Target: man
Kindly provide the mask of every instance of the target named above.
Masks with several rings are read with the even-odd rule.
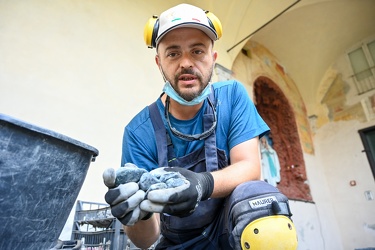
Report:
[[[233,81],[210,83],[217,54],[213,49],[214,43],[221,34],[221,23],[213,14],[191,5],[181,4],[165,11],[157,18],[150,19],[145,28],[145,36],[146,44],[156,49],[155,61],[165,81],[163,93],[155,103],[144,109],[126,126],[123,141],[122,169],[127,171],[125,177],[134,176],[132,170],[137,171],[141,168],[146,172],[155,176],[171,173],[178,173],[184,181],[182,185],[165,189],[142,191],[139,187],[150,179],[143,174],[140,179],[115,184],[116,173],[110,171],[103,174],[106,185],[111,188],[106,195],[106,200],[111,206],[112,212],[125,226],[126,233],[135,245],[141,248],[148,248],[163,234],[155,249],[240,249],[239,238],[230,244],[227,225],[228,214],[225,210],[226,198],[236,196],[235,190],[237,186],[260,178],[259,137],[270,130],[258,114],[245,89],[240,83]],[[129,162],[136,165],[129,166]]]

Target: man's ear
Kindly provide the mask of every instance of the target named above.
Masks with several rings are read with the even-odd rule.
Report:
[[[163,72],[161,64],[160,58],[157,54],[155,57],[155,61],[158,68],[162,75],[165,81],[165,79],[164,72]]]
[[[217,51],[213,51],[213,57],[214,63],[216,60],[218,55]]]
[[[160,68],[160,59],[158,55],[155,55],[155,61],[158,67]]]

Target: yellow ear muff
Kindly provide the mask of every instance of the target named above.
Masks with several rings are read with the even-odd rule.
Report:
[[[208,19],[210,25],[216,32],[218,36],[218,39],[220,39],[222,35],[222,26],[220,21],[212,12],[206,11],[206,15]]]
[[[156,46],[156,42],[155,42],[158,31],[159,26],[158,22],[158,18],[155,14],[153,17],[148,20],[144,28],[144,40],[146,44],[149,48],[152,48]]]

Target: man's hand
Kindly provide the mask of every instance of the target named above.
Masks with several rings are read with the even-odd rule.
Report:
[[[181,174],[185,179],[183,183],[176,186],[171,185],[171,186],[165,189],[149,190],[146,199],[142,202],[140,206],[142,210],[152,212],[165,213],[181,217],[185,217],[193,213],[198,204],[202,200],[206,200],[212,195],[214,184],[214,180],[210,172],[197,173],[180,167],[167,167],[165,168],[159,168],[150,172],[150,174],[159,175],[163,178],[163,176],[170,176],[177,173]],[[163,182],[169,181],[168,179]]]
[[[105,184],[109,189],[105,195],[105,199],[107,203],[111,206],[112,215],[120,220],[122,224],[129,226],[133,225],[140,220],[149,217],[150,213],[140,210],[139,204],[143,201],[145,196],[145,192],[139,189],[138,182],[140,177],[143,173],[148,171],[142,171],[134,165],[123,166],[125,167],[119,169],[117,172],[113,169],[108,169],[104,171],[103,176],[103,180]],[[130,177],[132,178],[123,179],[126,177]]]

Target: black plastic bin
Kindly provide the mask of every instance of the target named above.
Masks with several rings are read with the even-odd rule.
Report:
[[[49,249],[53,247],[59,237],[82,186],[90,164],[98,154],[98,150],[85,144],[55,132],[35,126],[5,115],[0,114],[0,249]]]

